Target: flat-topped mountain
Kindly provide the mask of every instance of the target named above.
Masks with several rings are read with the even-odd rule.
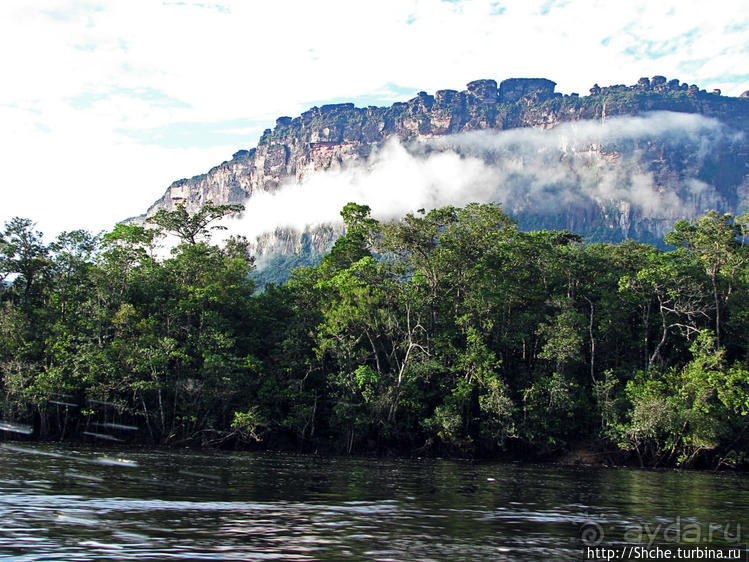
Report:
[[[477,158],[496,174],[487,180],[497,184],[481,196],[502,202],[524,228],[568,228],[594,239],[613,241],[629,237],[655,242],[678,218],[691,218],[709,208],[736,213],[749,209],[749,91],[738,97],[729,97],[672,79],[658,76],[639,79],[635,85],[593,86],[587,96],[555,92],[555,82],[542,78],[511,78],[498,83],[493,79],[472,80],[463,91],[439,90],[432,94],[420,91],[414,98],[385,107],[357,108],[351,103],[316,106],[296,117],[279,117],[274,128],[266,130],[255,148],[237,151],[231,159],[196,177],[175,181],[147,211],[146,216],[183,204],[193,211],[209,200],[218,203],[243,203],[249,210],[257,193],[275,191],[286,184],[301,183],[317,172],[365,164],[389,139],[397,139],[416,158],[427,158],[433,151],[452,151],[464,157]],[[311,241],[284,229],[272,245],[286,254]],[[325,245],[328,238],[319,235],[312,246]]]

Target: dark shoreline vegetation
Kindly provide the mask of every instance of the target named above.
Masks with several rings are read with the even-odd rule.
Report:
[[[665,239],[672,252],[629,240],[620,244],[584,243],[580,236],[564,231],[521,232],[497,204],[474,204],[407,215],[401,222],[383,225],[370,217],[368,207],[351,203],[341,212],[348,229],[318,266],[296,268],[288,282],[256,292],[247,240],[232,236],[220,247],[209,242],[213,221],[239,207],[207,205],[193,217],[182,208],[153,216],[154,229],[122,224],[98,237],[83,231],[66,232],[47,245],[28,219],[9,220],[0,238],[0,430],[3,438],[294,450],[304,452],[538,459],[576,458],[584,462],[684,468],[747,468],[749,433],[749,218],[708,212],[694,222],[679,221]],[[168,258],[157,258],[158,233],[175,233],[181,241]]]

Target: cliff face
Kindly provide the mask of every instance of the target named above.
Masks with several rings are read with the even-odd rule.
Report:
[[[295,118],[279,117],[274,128],[265,131],[256,148],[239,151],[230,159],[202,175],[177,181],[148,209],[146,216],[183,204],[193,211],[206,202],[252,204],[253,193],[276,190],[284,181],[301,181],[308,173],[355,161],[363,161],[389,138],[396,137],[406,143],[479,130],[498,131],[522,128],[551,129],[565,123],[593,120],[603,123],[613,117],[645,115],[658,110],[700,115],[718,120],[723,128],[720,139],[705,138],[662,141],[655,130],[641,142],[622,141],[587,146],[613,166],[636,153],[640,171],[651,175],[664,193],[700,182],[689,208],[665,209],[661,216],[638,214],[626,197],[600,204],[571,206],[554,213],[535,213],[532,208],[517,207],[520,224],[528,228],[568,228],[599,239],[631,237],[656,238],[677,218],[688,218],[704,210],[703,204],[719,207],[721,211],[738,212],[749,209],[749,141],[744,134],[749,125],[749,92],[735,99],[659,76],[640,79],[634,86],[592,87],[588,96],[555,94],[555,83],[545,79],[508,79],[498,84],[493,80],[470,81],[465,91],[440,90],[431,95],[421,91],[414,99],[387,107],[356,108],[351,103],[316,106]],[[301,235],[278,231],[281,241],[259,241],[258,250],[274,245],[283,252],[297,251],[312,238],[323,248],[325,236]],[[714,144],[709,154],[705,153],[703,144],[708,141]],[[569,149],[579,152],[580,146]]]

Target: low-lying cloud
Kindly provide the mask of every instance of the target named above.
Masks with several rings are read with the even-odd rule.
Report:
[[[447,136],[424,138],[406,144],[393,138],[374,151],[367,160],[309,174],[299,183],[289,181],[274,192],[253,193],[241,218],[229,221],[230,231],[252,237],[281,228],[302,231],[322,224],[339,222],[341,208],[349,201],[370,205],[374,218],[392,220],[422,208],[428,210],[447,205],[462,206],[470,202],[500,202],[510,214],[559,215],[580,209],[617,210],[646,219],[674,219],[703,211],[707,207],[720,207],[724,201],[715,187],[697,178],[701,166],[729,144],[743,141],[740,133],[733,133],[717,120],[693,114],[656,112],[640,116],[569,122],[550,129],[525,128],[502,131],[482,130]]]

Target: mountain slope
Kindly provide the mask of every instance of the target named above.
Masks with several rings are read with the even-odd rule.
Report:
[[[749,92],[736,99],[658,76],[640,79],[634,86],[592,87],[588,96],[556,94],[554,81],[538,78],[505,80],[498,86],[495,80],[475,80],[464,91],[440,90],[433,95],[422,92],[409,101],[386,107],[355,108],[352,103],[317,106],[294,118],[280,116],[274,129],[267,129],[254,149],[238,151],[232,159],[201,175],[174,182],[145,215],[184,204],[192,211],[210,199],[215,203],[244,203],[250,211],[260,193],[271,193],[291,184],[305,184],[314,175],[358,166],[366,171],[381,163],[387,142],[396,139],[413,159],[427,160],[436,152],[447,152],[480,162],[486,171],[476,182],[492,185],[475,193],[475,198],[502,201],[523,228],[568,228],[596,240],[618,240],[629,237],[656,243],[676,219],[692,218],[709,207],[735,214],[749,209],[749,141],[745,133],[749,127]],[[260,254],[322,251],[340,229],[328,227],[322,235],[318,230],[289,222],[279,215],[277,233],[261,237],[256,248]],[[473,188],[458,181],[449,198],[434,200],[435,204],[462,203]],[[398,214],[416,210],[404,207]]]

